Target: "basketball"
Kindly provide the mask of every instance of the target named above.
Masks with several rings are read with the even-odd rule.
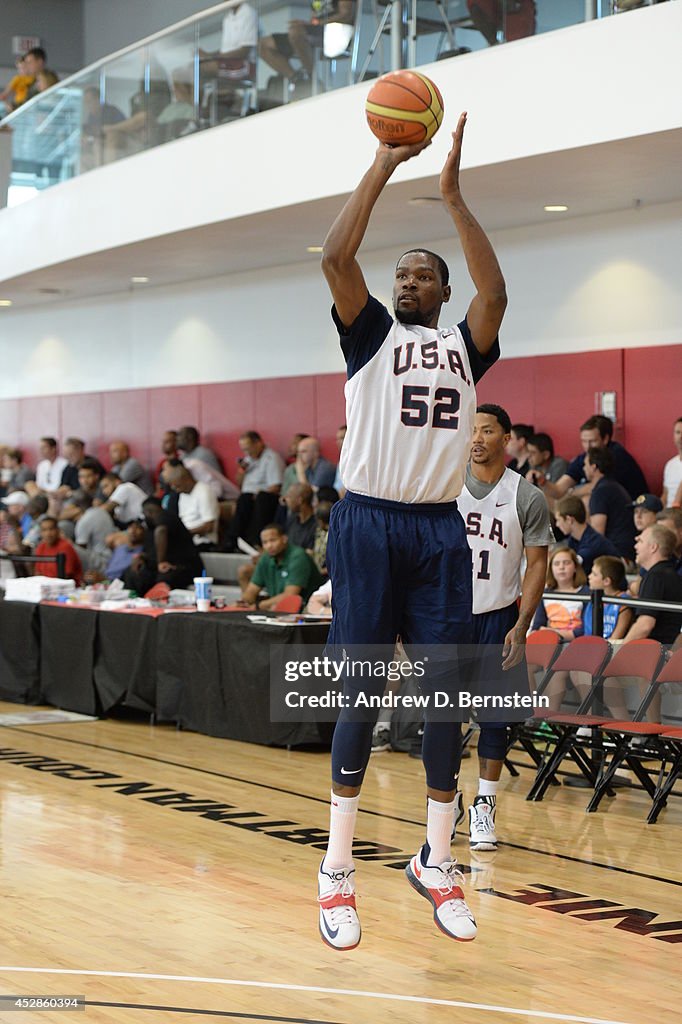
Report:
[[[369,92],[366,103],[366,116],[371,131],[381,142],[391,145],[416,144],[432,138],[442,123],[444,112],[443,98],[436,85],[425,75],[410,70],[402,70],[386,74],[377,80]]]

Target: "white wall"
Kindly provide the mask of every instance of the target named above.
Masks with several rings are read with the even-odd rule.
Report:
[[[35,311],[0,310],[3,337],[0,397],[235,380],[339,371],[344,368],[329,316],[330,300],[315,258],[305,263],[170,288],[158,288],[82,303],[60,303]],[[679,227],[682,202],[522,229],[500,232],[492,237],[508,282],[510,303],[502,335],[504,357],[682,342],[682,292],[678,286],[682,252]],[[461,319],[473,291],[453,238],[426,240],[450,262],[454,289],[453,300],[441,319]],[[369,253],[362,261],[370,289],[388,303],[396,251]]]

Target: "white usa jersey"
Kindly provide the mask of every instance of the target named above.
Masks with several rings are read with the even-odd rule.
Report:
[[[396,323],[382,304],[370,296],[364,310],[347,331],[335,316],[348,369],[348,379],[345,388],[347,424],[348,428],[340,458],[340,476],[349,492],[405,503],[447,503],[459,498],[470,451],[476,405],[475,383],[499,356],[498,343],[486,358],[476,351],[466,323],[440,330]]]
[[[473,613],[478,614],[507,607],[517,600],[521,592],[521,570],[524,557],[524,537],[517,506],[517,497],[521,476],[507,468],[499,481],[484,498],[476,499],[465,484],[457,505],[466,524],[467,540],[472,552],[473,588]]]

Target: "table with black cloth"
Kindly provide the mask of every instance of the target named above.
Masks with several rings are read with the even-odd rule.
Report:
[[[14,601],[1,601],[0,606],[0,699],[21,703],[37,703],[40,698],[40,645],[39,612],[38,606]]]
[[[250,622],[245,612],[195,613],[150,609],[139,612],[99,610],[95,607],[0,601],[0,698],[21,703],[46,703],[68,710],[96,716],[122,705],[154,714],[158,720],[175,722],[182,727],[213,736],[262,744],[288,746],[329,741],[330,729],[310,723],[279,723],[270,721],[270,648],[272,644],[325,644],[328,623],[291,624],[276,627]]]
[[[231,612],[212,615],[168,614],[158,621],[157,713],[160,719],[174,720],[182,727],[209,735],[269,745],[291,746],[319,742],[323,735],[315,724],[270,722],[270,645],[275,644],[325,644],[329,627],[327,623],[295,624],[275,627],[249,621],[247,614]]]

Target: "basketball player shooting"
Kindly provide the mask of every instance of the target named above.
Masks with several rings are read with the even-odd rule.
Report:
[[[393,288],[393,315],[369,293],[356,257],[378,197],[400,163],[417,156],[429,143],[394,147],[380,145],[371,166],[333,224],[324,243],[322,267],[334,300],[333,314],[347,366],[346,405],[348,430],[341,457],[341,474],[348,491],[332,512],[327,553],[334,598],[329,646],[381,644],[393,647],[398,634],[410,645],[469,643],[472,629],[471,556],[457,503],[469,458],[476,405],[475,384],[499,356],[498,332],[507,303],[504,279],[491,244],[461,197],[459,173],[466,114],[461,115],[440,179],[440,191],[455,226],[476,292],[464,319],[456,327],[438,328],[441,306],[451,298],[448,267],[440,256],[417,247],[398,259]],[[466,942],[476,936],[476,922],[464,899],[461,875],[451,857],[450,843],[461,754],[460,722],[427,721],[422,742],[428,801],[426,842],[405,871],[412,886],[432,903],[435,923],[449,937]],[[352,844],[361,786],[370,754],[373,723],[341,711],[332,745],[332,789],[329,846],[318,873],[321,938],[334,949],[352,949],[360,942],[361,929],[356,907]],[[354,691],[348,678],[343,685],[352,705]],[[376,695],[383,693],[385,679],[376,679]],[[364,679],[363,691],[375,693]]]

